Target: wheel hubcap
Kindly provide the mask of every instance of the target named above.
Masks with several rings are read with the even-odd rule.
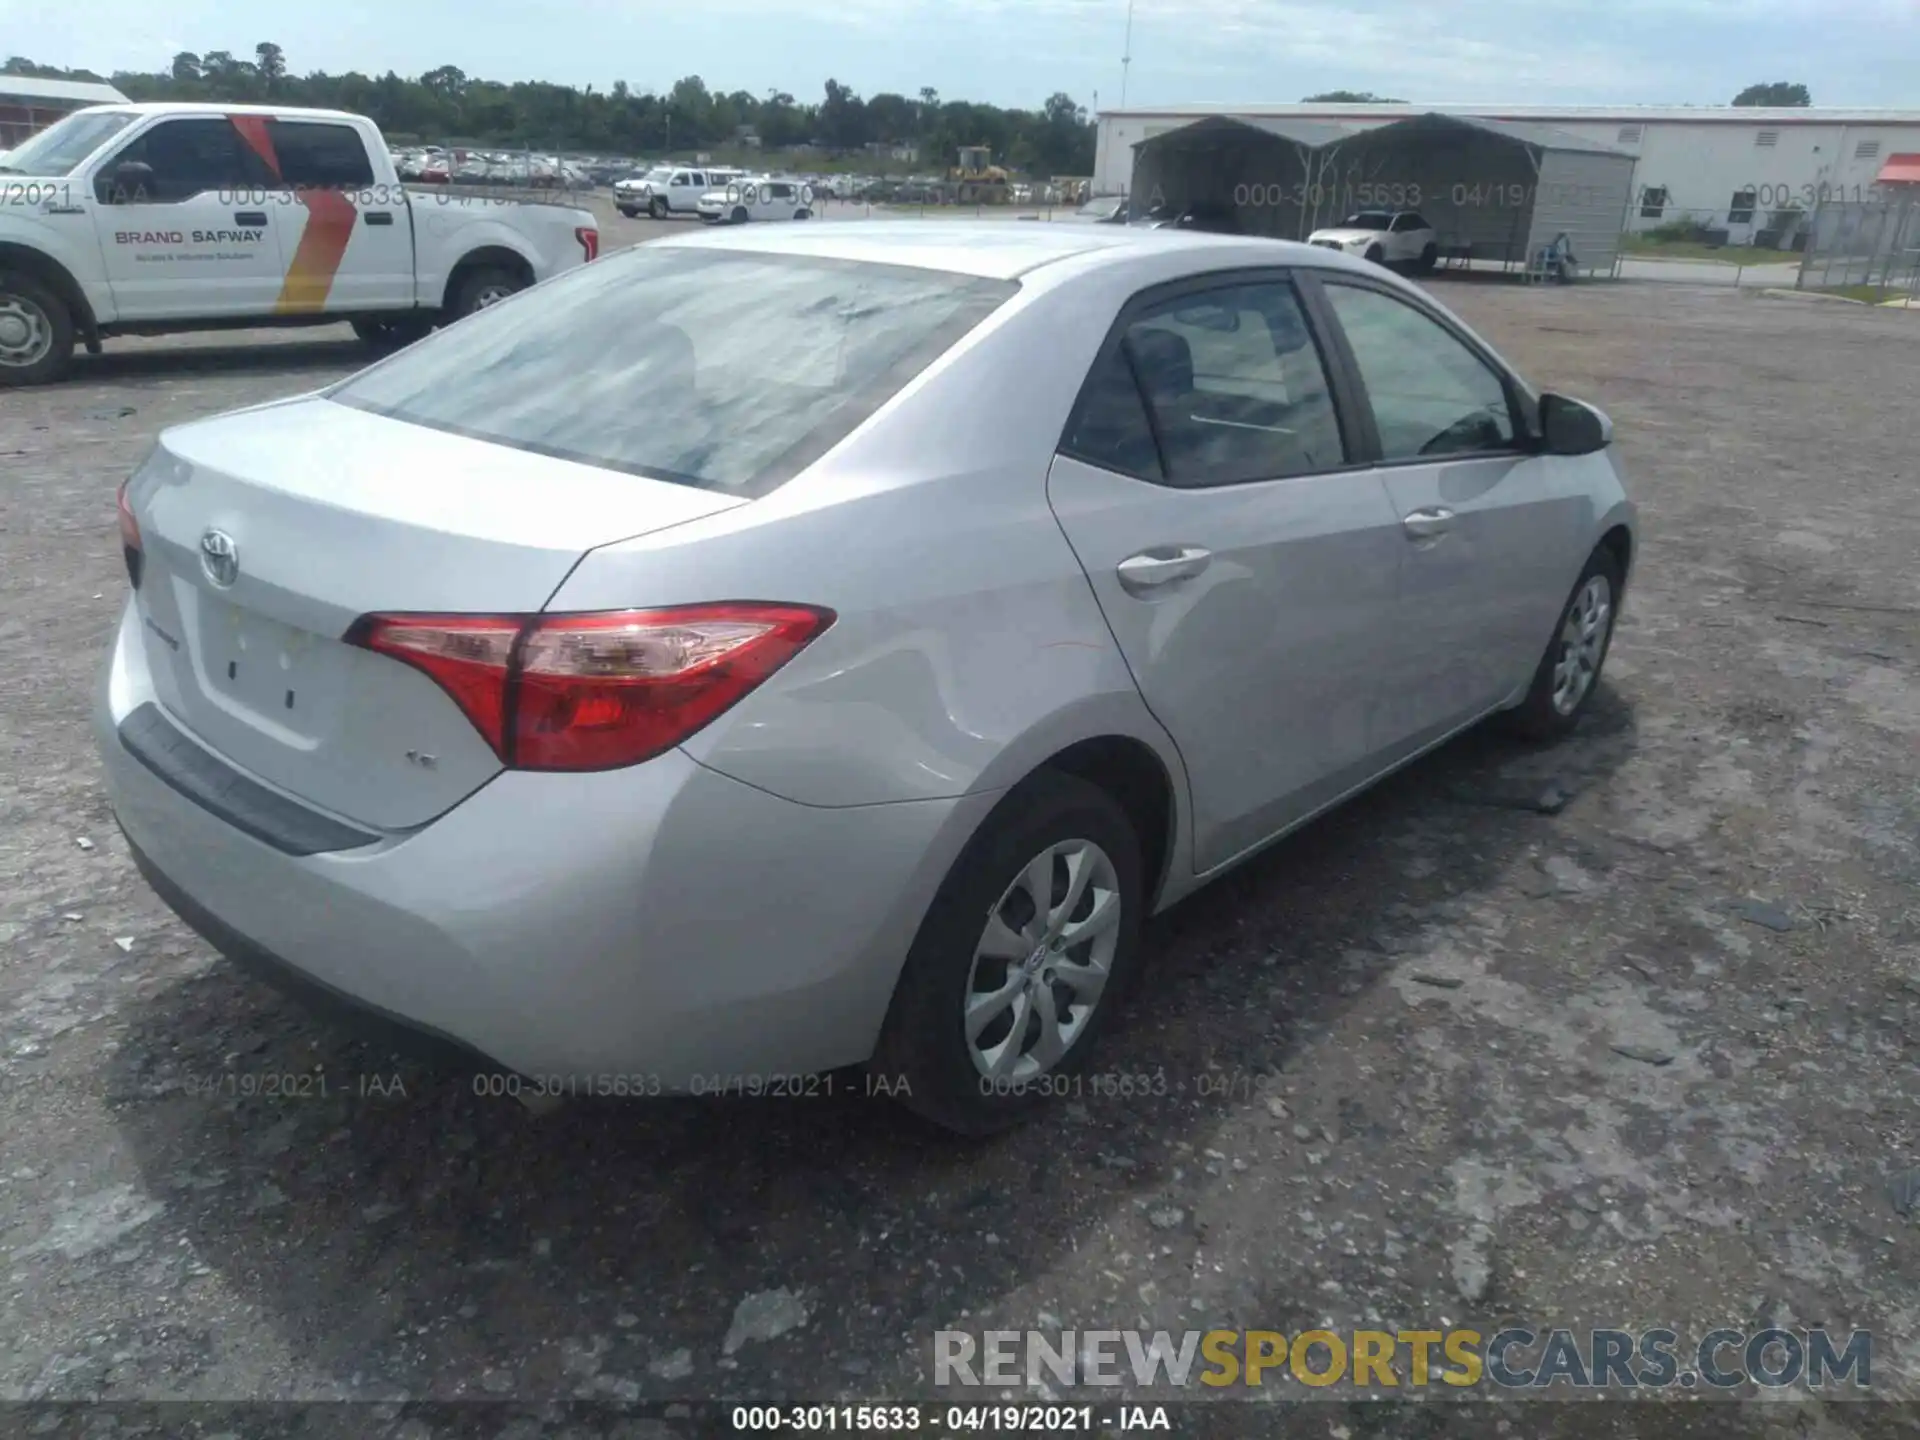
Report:
[[[1588,579],[1572,601],[1560,635],[1558,655],[1553,670],[1552,702],[1558,714],[1571,715],[1591,690],[1604,655],[1612,621],[1610,582],[1602,575],[1594,575]]]
[[[1024,1080],[1050,1071],[1085,1030],[1106,987],[1119,936],[1122,904],[1115,867],[1104,849],[1089,840],[1068,840],[1050,847],[1029,861],[991,909],[974,955],[964,1001],[964,1025],[970,1053],[978,1073],[993,1080]]]
[[[38,363],[51,351],[53,340],[51,322],[37,304],[17,295],[0,295],[0,364],[18,367],[28,367]]]
[[[514,292],[509,289],[501,286],[491,286],[481,290],[476,297],[475,310],[488,308],[505,300]]]

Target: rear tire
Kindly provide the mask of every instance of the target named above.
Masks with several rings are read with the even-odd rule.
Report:
[[[1139,933],[1146,897],[1140,842],[1126,812],[1109,793],[1077,777],[1042,769],[1003,798],[954,864],[929,909],[904,964],[870,1069],[916,1113],[960,1135],[985,1135],[1016,1124],[1059,1090],[1058,1080],[1081,1069],[1123,999],[1137,964]],[[1043,874],[1047,903],[1036,904],[1028,875]],[[968,1011],[985,1016],[969,1036]]]
[[[55,382],[65,377],[70,368],[75,341],[75,328],[70,308],[60,296],[32,276],[20,271],[0,271],[0,387],[30,386]]]
[[[1605,546],[1596,547],[1571,591],[1523,703],[1503,717],[1505,728],[1519,737],[1535,741],[1553,741],[1574,731],[1598,687],[1617,617],[1622,578],[1617,560]]]
[[[519,276],[509,271],[492,267],[478,267],[466,273],[457,285],[449,311],[451,319],[459,320],[510,297],[527,287],[526,282]]]
[[[665,220],[668,216],[670,207],[664,198],[654,197],[648,205],[648,212],[653,220]]]

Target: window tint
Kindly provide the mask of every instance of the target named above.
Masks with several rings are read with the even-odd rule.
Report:
[[[1512,446],[1515,433],[1507,395],[1500,377],[1459,339],[1411,305],[1379,291],[1328,281],[1324,289],[1351,347],[1372,408],[1384,459],[1391,461],[1444,454],[1494,450]]]
[[[675,185],[685,185],[693,183],[691,176],[685,172],[678,172],[673,175],[671,183]]]
[[[1063,451],[1092,465],[1140,478],[1158,481],[1163,478],[1159,452],[1138,384],[1124,347],[1116,346],[1107,352],[1091,372],[1081,394],[1062,446]]]
[[[284,182],[296,187],[357,188],[371,185],[374,179],[364,140],[352,127],[336,124],[269,120],[268,129]]]
[[[327,392],[338,403],[504,445],[735,494],[764,495],[840,439],[1018,289],[1013,283],[930,270],[785,256],[637,246],[562,275],[527,297],[490,307],[433,335]]]
[[[142,193],[114,197],[121,203],[176,203],[206,192],[273,185],[273,176],[245,144],[228,119],[165,120],[134,140],[109,162],[108,170],[121,163],[138,162],[150,166],[154,174]]]
[[[1346,460],[1325,372],[1291,285],[1266,283],[1210,290],[1169,300],[1149,309],[1129,326],[1124,344],[1152,411],[1168,482],[1195,487],[1291,476],[1339,467]]]

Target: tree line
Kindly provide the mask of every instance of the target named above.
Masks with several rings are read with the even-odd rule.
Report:
[[[987,145],[999,164],[1044,177],[1090,175],[1094,158],[1094,127],[1087,111],[1064,93],[1055,93],[1037,112],[942,98],[930,87],[911,97],[886,91],[866,97],[829,78],[819,103],[805,103],[778,89],[757,96],[743,90],[716,92],[699,75],[682,78],[664,93],[635,89],[620,80],[605,91],[534,81],[508,83],[475,78],[448,64],[412,77],[357,72],[292,74],[280,45],[262,42],[248,59],[223,50],[178,53],[166,71],[97,73],[9,58],[0,73],[110,83],[134,100],[264,102],[342,109],[368,115],[395,141],[630,155],[671,153],[732,146],[749,130],[769,149],[807,144],[847,153],[874,143],[918,147],[920,165],[937,168],[952,164],[960,145]]]

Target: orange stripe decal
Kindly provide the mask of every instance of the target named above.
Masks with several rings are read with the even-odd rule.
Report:
[[[336,273],[350,243],[359,211],[344,193],[328,190],[299,190],[295,197],[308,213],[299,244],[283,278],[283,285],[275,305],[276,313],[305,313],[324,309]],[[285,184],[265,116],[246,114],[227,117],[244,141],[264,163],[275,179]]]
[[[309,215],[294,257],[286,273],[276,305],[277,313],[298,313],[323,310],[336,274],[350,242],[359,212],[347,196],[337,191],[317,190],[302,193],[297,197]]]

